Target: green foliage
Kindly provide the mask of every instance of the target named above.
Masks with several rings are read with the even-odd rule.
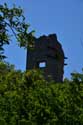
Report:
[[[58,125],[70,125],[76,124],[80,125],[83,124],[83,74],[74,74],[71,81],[65,79],[64,83],[54,83],[53,81],[49,83],[50,82],[45,81],[41,72],[38,70],[27,71],[23,73],[14,69],[14,66],[4,63],[0,63],[0,125],[26,125]]]
[[[10,44],[11,38],[11,36],[15,36],[16,40],[17,40],[20,47],[24,47],[27,48],[25,47],[31,48],[34,44],[33,40],[34,42],[33,33],[35,31],[30,31],[32,32],[28,33],[28,29],[30,25],[25,23],[25,18],[23,14],[23,10],[19,7],[16,7],[15,5],[11,8],[8,7],[6,3],[4,5],[0,5],[0,60],[4,59],[7,56],[4,56],[4,45],[6,45]],[[11,33],[10,31],[11,29]]]

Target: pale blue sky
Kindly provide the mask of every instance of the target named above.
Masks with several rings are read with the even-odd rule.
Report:
[[[65,53],[65,56],[69,58],[65,61],[68,65],[69,66],[65,66],[65,72],[64,76],[70,78],[70,73],[74,71],[81,72],[81,70],[83,67],[83,44],[82,46],[83,40],[83,0],[11,0],[0,0],[0,4],[4,3],[5,2],[9,4],[10,7],[13,3],[19,6],[19,5],[23,8],[26,19],[26,21],[30,23],[31,27],[30,29],[34,29],[36,31],[35,36],[37,36],[37,37],[44,34],[47,35],[51,33],[56,33],[59,41],[61,43]],[[21,69],[23,70],[25,69],[26,57],[26,52],[22,49],[20,49],[17,47],[15,42],[13,42],[10,47],[7,48],[5,52],[8,58],[7,60],[11,63],[15,65],[17,69]],[[81,42],[82,40],[82,44]]]

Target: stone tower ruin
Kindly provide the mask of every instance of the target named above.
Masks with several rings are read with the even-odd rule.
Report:
[[[27,69],[37,69],[35,68],[43,70],[45,78],[48,80],[49,76],[50,77],[56,82],[61,82],[63,81],[64,67],[65,63],[64,65],[64,60],[65,58],[63,50],[61,44],[58,42],[56,34],[51,34],[48,36],[42,36],[38,38],[33,39],[35,40],[34,50],[33,51],[29,50],[28,53]]]

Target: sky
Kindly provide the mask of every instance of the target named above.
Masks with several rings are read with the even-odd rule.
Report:
[[[26,17],[26,22],[30,24],[30,30],[35,30],[35,36],[38,37],[42,35],[48,35],[54,33],[56,33],[59,41],[62,45],[65,55],[65,56],[69,58],[64,62],[68,64],[68,65],[64,67],[64,77],[70,78],[71,76],[70,74],[73,72],[82,72],[83,64],[83,0],[11,0],[0,0],[0,4],[3,4],[5,1],[11,8],[12,4],[17,4],[15,5],[20,6],[23,8],[25,17]],[[17,47],[15,40],[13,38],[13,42],[11,42],[11,45],[7,47],[5,47],[5,53],[8,58],[7,59],[8,62],[15,65],[16,69],[18,69],[25,70],[26,64],[26,49],[25,51],[22,47],[21,49]]]

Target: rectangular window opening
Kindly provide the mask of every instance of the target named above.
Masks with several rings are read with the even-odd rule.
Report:
[[[46,66],[46,62],[39,62],[39,68],[45,68]]]

